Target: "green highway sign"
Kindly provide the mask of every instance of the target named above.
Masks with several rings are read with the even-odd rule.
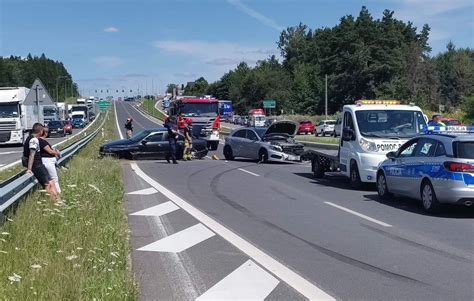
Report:
[[[266,108],[276,108],[276,101],[274,100],[264,100],[263,103],[263,107]]]
[[[97,102],[98,107],[102,110],[103,110],[103,111],[108,109],[110,106],[110,102],[106,101],[101,101]]]

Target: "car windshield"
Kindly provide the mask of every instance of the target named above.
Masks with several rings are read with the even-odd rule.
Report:
[[[83,117],[83,115],[74,115],[73,114],[72,119],[82,119]]]
[[[449,126],[452,126],[461,125],[461,122],[457,120],[448,120],[450,121],[446,121],[445,124]]]
[[[1,104],[0,107],[0,117],[3,118],[15,118],[19,116],[18,105],[19,104]]]
[[[146,130],[144,130],[134,135],[130,138],[128,139],[135,141],[139,141],[146,137],[150,134],[150,131]]]
[[[333,125],[337,122],[335,121],[326,121],[325,123],[328,125]]]
[[[458,158],[470,159],[474,159],[474,141],[469,141],[465,142],[455,142],[456,146],[455,147],[456,152],[455,156]]]
[[[184,114],[187,117],[199,116],[208,117],[214,117],[218,115],[218,104],[217,102],[215,103],[187,103],[183,104],[180,108],[180,113]]]
[[[48,127],[61,127],[63,126],[61,122],[59,121],[51,121],[48,123]]]
[[[255,116],[255,121],[265,121],[265,117],[263,116],[257,116],[256,118]]]
[[[422,133],[424,128],[426,125],[423,115],[421,111],[389,110],[365,110],[356,112],[357,122],[361,135],[365,137],[374,138],[410,138]]]
[[[54,116],[56,113],[56,109],[54,108],[43,108],[43,115],[46,116]]]

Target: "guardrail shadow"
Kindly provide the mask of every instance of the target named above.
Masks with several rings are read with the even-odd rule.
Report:
[[[318,179],[313,177],[313,173],[307,172],[305,173],[293,173],[296,175],[311,180],[311,183],[329,187],[341,189],[355,191],[350,186],[349,180],[345,177],[341,175],[330,173],[326,173],[325,177]],[[375,185],[371,184],[365,184],[363,188],[356,191],[369,192],[375,190]]]
[[[423,208],[420,200],[412,199],[404,197],[393,197],[388,200],[383,200],[379,198],[377,194],[368,194],[363,196],[367,202],[373,201],[394,208],[425,216],[434,216],[442,218],[470,219],[474,218],[474,207],[461,206],[455,205],[450,205],[446,204],[442,206],[439,213],[432,214],[425,212]]]

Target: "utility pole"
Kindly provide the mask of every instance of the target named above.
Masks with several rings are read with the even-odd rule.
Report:
[[[37,122],[40,123],[40,116],[39,103],[39,99],[38,90],[40,90],[39,85],[36,85],[35,88],[36,98],[37,118]]]
[[[328,117],[328,100],[327,83],[327,73],[325,76],[325,118],[327,121]]]

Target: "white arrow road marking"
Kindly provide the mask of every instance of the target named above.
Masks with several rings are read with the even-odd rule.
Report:
[[[149,195],[157,193],[157,190],[153,188],[148,188],[144,189],[132,192],[127,193],[127,194],[132,195]]]
[[[130,215],[139,216],[161,216],[177,210],[181,209],[173,203],[169,201],[152,207],[130,214]]]
[[[138,251],[170,252],[178,253],[183,251],[215,235],[215,234],[203,225],[201,224],[197,224],[193,226],[169,236],[161,239],[155,242],[138,249]]]
[[[274,277],[249,259],[242,265],[230,274],[216,284],[195,300],[197,301],[210,300],[264,300],[275,288],[279,284],[279,280]]]
[[[130,164],[132,168],[138,176],[155,188],[178,206],[190,214],[210,229],[218,234],[233,245],[246,254],[253,260],[259,264],[307,298],[311,300],[336,300],[334,298],[303,277],[255,246],[212,218],[172,192],[142,171],[135,162]]]
[[[325,203],[329,205],[344,211],[362,218],[367,220],[385,227],[392,227],[392,225],[388,224],[378,220],[365,215],[352,210],[336,204],[327,201],[323,203]]]

